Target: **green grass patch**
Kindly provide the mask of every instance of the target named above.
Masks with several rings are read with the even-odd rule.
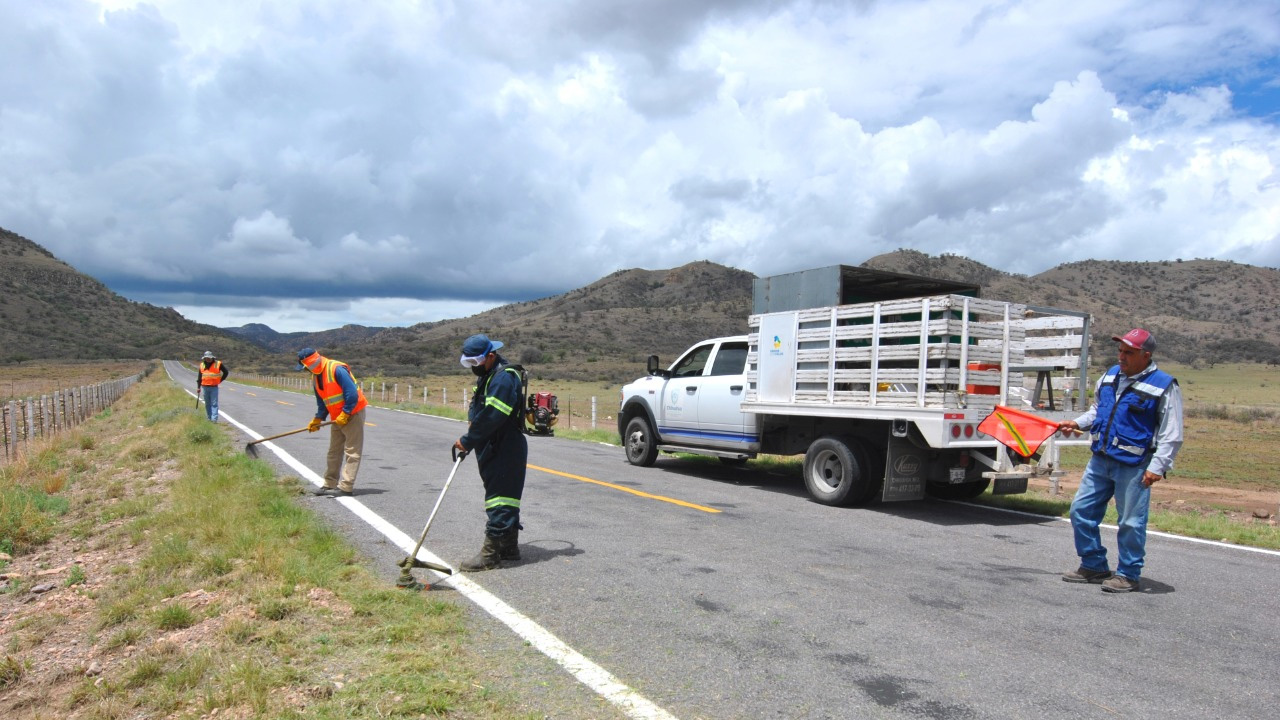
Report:
[[[189,398],[163,380],[138,384],[101,422],[106,428],[86,428],[80,439],[121,427],[127,434],[109,439],[75,440],[71,447],[90,458],[85,470],[102,474],[76,503],[9,480],[0,490],[11,508],[28,508],[21,537],[7,530],[19,552],[36,547],[59,529],[88,543],[135,545],[144,550],[138,562],[103,569],[93,633],[107,653],[148,648],[95,683],[83,679],[48,711],[54,716],[103,717],[213,715],[289,718],[430,717],[506,718],[523,716],[476,678],[491,668],[488,659],[470,656],[465,648],[467,615],[453,602],[394,588],[387,579],[368,572],[358,551],[298,500],[298,480],[276,478],[270,466],[235,451],[228,435],[189,410]],[[34,647],[63,621],[51,615],[17,628],[9,642],[16,647]],[[37,478],[66,476],[65,458],[56,453],[31,456]],[[203,642],[179,647],[165,635],[209,623]],[[84,570],[74,567],[67,584],[85,583]],[[15,676],[22,665],[17,660],[0,670]]]

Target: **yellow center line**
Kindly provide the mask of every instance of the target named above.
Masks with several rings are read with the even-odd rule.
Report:
[[[372,427],[376,427],[378,426],[374,423],[368,422],[366,420],[366,426]]]
[[[529,464],[528,468],[559,476],[599,485],[642,497],[670,503],[710,513],[721,513],[718,509],[707,507],[668,497],[651,494],[614,484],[585,477],[562,472]]]
[[[278,404],[290,406],[294,405],[293,403],[284,401],[276,400],[274,401]]]
[[[256,393],[246,391],[246,395],[257,397]]]

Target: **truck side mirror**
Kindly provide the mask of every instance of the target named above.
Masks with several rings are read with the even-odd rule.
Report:
[[[659,368],[659,356],[655,354],[647,357],[647,374],[651,376],[657,375]]]

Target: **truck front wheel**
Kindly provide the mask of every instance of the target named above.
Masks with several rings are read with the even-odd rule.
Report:
[[[866,494],[868,465],[860,447],[851,447],[839,438],[825,437],[814,442],[806,452],[804,467],[804,480],[810,496],[819,503],[835,506],[848,505],[863,499]]]
[[[626,426],[624,438],[624,445],[628,461],[633,465],[644,467],[652,466],[656,460],[658,451],[656,439],[646,418],[642,414],[631,419]]]

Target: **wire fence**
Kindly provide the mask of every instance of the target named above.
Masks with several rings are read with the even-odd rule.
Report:
[[[151,372],[149,367],[145,372],[97,384],[76,386],[20,400],[12,399],[4,403],[0,417],[0,434],[3,438],[3,462],[12,462],[34,441],[64,432],[86,421],[114,403],[133,385]]]
[[[388,383],[384,381],[360,381],[361,388],[370,402],[393,405],[404,403],[417,403],[447,407],[455,407],[465,413],[470,403],[470,387],[465,385],[430,387],[425,384],[397,383]],[[574,398],[570,395],[558,397],[558,428],[573,429],[596,429],[598,424],[598,405],[596,396]],[[304,393],[310,393],[312,384],[310,377],[296,377],[247,373],[239,373],[233,378],[263,385],[292,389]],[[608,424],[613,420],[612,416],[605,416],[604,421]]]

